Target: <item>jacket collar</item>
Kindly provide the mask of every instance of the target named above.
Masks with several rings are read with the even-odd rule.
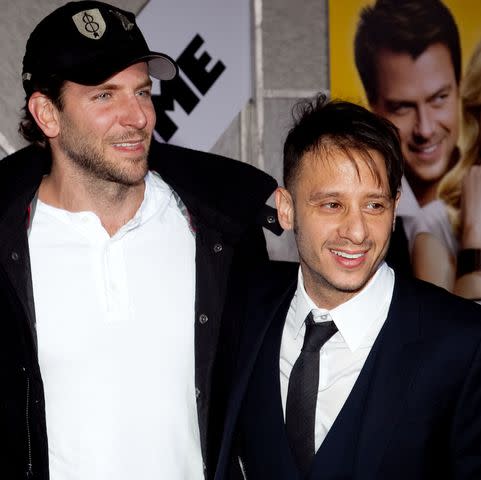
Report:
[[[221,231],[228,236],[239,237],[247,228],[263,223],[259,215],[266,201],[276,187],[277,182],[267,174],[249,165],[216,155],[187,149],[153,141],[149,157],[149,167],[157,172],[178,194],[196,220]],[[31,145],[3,159],[0,165],[0,225],[5,224],[16,225],[27,221],[26,217],[29,205],[39,186],[43,176],[49,172],[51,167],[50,152]]]
[[[152,142],[149,166],[157,171],[162,177],[179,195],[192,215],[210,227],[221,230],[224,235],[239,236],[248,228],[256,225],[273,226],[271,222],[266,223],[261,215],[265,203],[277,186],[277,182],[269,175],[250,165],[209,153],[200,152],[167,144]]]
[[[14,226],[18,226],[19,222],[28,222],[27,214],[29,205],[39,186],[43,176],[49,172],[51,163],[49,152],[33,146],[29,146],[7,157],[0,162],[0,224]]]

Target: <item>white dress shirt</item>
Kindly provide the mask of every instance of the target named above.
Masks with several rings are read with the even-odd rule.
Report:
[[[305,290],[301,269],[299,267],[298,286],[289,308],[283,332],[280,354],[280,379],[282,403],[285,419],[285,413],[289,379],[293,366],[301,351],[304,339],[306,317],[312,310],[315,321],[319,322],[333,320],[339,331],[326,342],[320,352],[319,379],[315,426],[315,445],[316,451],[322,443],[345,402],[355,383],[376,338],[385,322],[392,297],[394,285],[394,271],[383,262],[377,272],[361,292],[348,301],[329,311],[316,306]]]
[[[410,186],[405,177],[402,177],[402,194],[396,211],[396,215],[402,218],[404,231],[408,242],[409,252],[411,256],[416,236],[421,233],[428,233],[433,235],[446,246],[446,248],[455,256],[458,248],[447,214],[444,202],[437,200],[432,201],[421,207],[418,202]]]
[[[37,328],[39,362],[45,390],[50,476],[51,480],[147,480],[158,479],[181,480],[202,480],[203,472],[195,394],[194,363],[195,239],[171,189],[157,174],[148,173],[144,200],[134,217],[110,238],[96,214],[87,211],[72,213],[38,201],[29,238]]]

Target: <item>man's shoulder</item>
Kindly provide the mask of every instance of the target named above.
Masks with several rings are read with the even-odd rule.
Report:
[[[250,289],[253,296],[282,297],[286,291],[292,291],[294,293],[297,282],[299,266],[298,262],[278,261],[271,260],[260,265],[253,273],[251,277]]]
[[[0,161],[0,171],[2,174],[1,180],[6,175],[24,171],[26,167],[35,164],[40,158],[40,163],[48,161],[49,157],[48,152],[33,145],[29,145],[7,156]]]
[[[251,224],[253,221],[262,224],[257,218],[261,213],[267,200],[277,186],[276,180],[266,173],[248,164],[215,154],[193,150],[182,147],[159,143],[153,141],[149,157],[149,167],[158,172],[162,177],[179,195],[190,211],[203,217],[212,217],[239,225]]]
[[[30,195],[32,190],[36,190],[45,172],[49,170],[51,161],[49,152],[31,145],[9,155],[0,161],[0,202],[3,204],[14,200],[18,200],[23,194]]]
[[[149,157],[150,166],[164,176],[191,188],[199,187],[199,179],[206,182],[204,190],[215,185],[219,191],[223,190],[227,195],[233,187],[238,186],[248,193],[248,190],[261,191],[269,190],[271,193],[277,185],[276,180],[266,173],[255,167],[246,163],[216,154],[153,141]],[[227,186],[222,187],[226,182]]]
[[[266,263],[261,271],[267,276],[276,277],[280,279],[289,279],[296,278],[299,270],[299,263],[290,261],[271,260]]]
[[[440,332],[444,329],[450,329],[454,328],[460,331],[465,330],[476,332],[481,336],[481,305],[453,294],[442,288],[418,279],[402,277],[396,280],[397,288],[402,291],[400,300],[406,304],[415,305],[424,325],[431,325],[433,328],[433,332]]]

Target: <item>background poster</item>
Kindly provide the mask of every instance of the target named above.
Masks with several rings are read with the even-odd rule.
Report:
[[[332,98],[342,98],[366,105],[363,89],[355,66],[354,59],[353,41],[359,13],[364,6],[373,4],[373,1],[363,0],[329,0],[329,32],[330,54],[330,89]],[[477,42],[481,40],[481,3],[477,0],[444,0],[444,4],[450,9],[457,23],[461,39],[462,59],[462,64],[464,68]]]
[[[470,84],[463,83],[463,77],[472,54],[481,41],[481,3],[477,0],[447,0],[433,2],[421,0],[381,2],[362,0],[345,0],[341,2],[330,0],[329,36],[330,44],[330,90],[332,98],[342,98],[367,106],[368,102],[355,64],[354,41],[362,7],[378,5],[376,16],[366,23],[373,44],[380,47],[374,59],[368,46],[359,51],[364,60],[372,61],[372,70],[366,64],[366,84],[371,86],[371,108],[393,122],[398,127],[405,164],[402,193],[396,214],[400,226],[395,228],[393,237],[401,231],[408,243],[407,252],[415,275],[468,298],[479,299],[474,287],[480,281],[463,278],[478,269],[472,262],[464,273],[460,273],[459,253],[464,249],[478,248],[479,238],[466,240],[479,218],[474,212],[479,212],[481,191],[469,168],[475,162],[479,162],[478,152],[466,156],[466,117],[460,117],[461,105],[455,78],[455,70],[449,48],[449,33],[452,20],[445,12],[445,6],[450,11],[460,35],[461,51],[461,91],[464,99],[470,96],[472,112],[476,107],[476,93],[466,94],[462,87],[468,85],[471,92],[476,92],[478,70],[476,66],[469,72]],[[388,46],[391,41],[413,45],[425,34],[442,36],[425,47],[422,41],[418,45],[424,49],[413,58],[410,50]],[[473,134],[471,138],[471,146],[476,146],[480,139]],[[479,121],[479,113],[473,113],[473,125]],[[404,250],[400,247],[392,250],[397,254]],[[468,226],[463,231],[463,221]]]

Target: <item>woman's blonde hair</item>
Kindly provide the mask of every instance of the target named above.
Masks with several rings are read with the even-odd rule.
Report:
[[[462,183],[464,176],[472,165],[480,162],[481,138],[480,118],[481,112],[481,42],[479,42],[469,61],[466,71],[462,80],[460,89],[462,119],[460,140],[461,160],[443,178],[438,188],[438,196],[447,204],[448,214],[455,234],[458,238],[462,228],[460,215]]]

